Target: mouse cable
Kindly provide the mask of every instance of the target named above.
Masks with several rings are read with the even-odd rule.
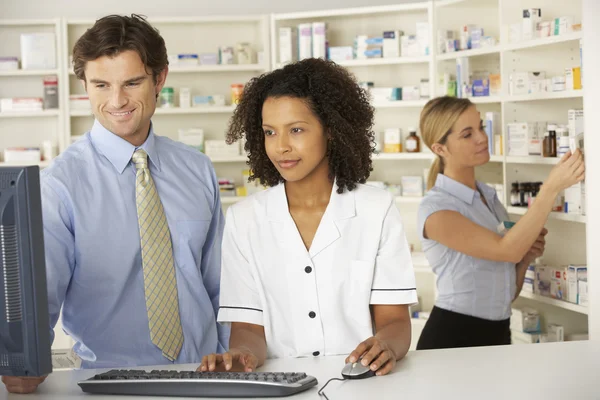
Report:
[[[344,381],[347,379],[337,378],[331,378],[326,382],[318,392],[318,395],[321,396],[325,397],[326,400],[330,400],[329,399],[324,392],[323,392],[326,386],[332,381]]]

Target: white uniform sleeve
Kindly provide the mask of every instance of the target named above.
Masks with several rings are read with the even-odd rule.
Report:
[[[415,278],[411,255],[400,214],[393,200],[388,209],[384,220],[375,267],[375,271],[371,293],[370,304],[384,304],[388,305],[401,304],[417,304],[417,296]]]
[[[218,322],[223,323],[240,322],[263,325],[263,309],[256,283],[251,266],[239,247],[238,241],[244,237],[237,230],[233,206],[227,210],[222,245],[222,260],[220,304],[218,316]]]

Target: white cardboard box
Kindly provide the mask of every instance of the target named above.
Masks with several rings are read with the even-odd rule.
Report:
[[[575,304],[578,304],[579,293],[578,284],[579,280],[587,280],[587,266],[570,265],[567,270],[568,294],[568,301]]]
[[[53,69],[57,68],[56,59],[56,39],[54,33],[31,33],[29,34],[22,34],[20,39],[21,49],[21,65],[22,69]]]

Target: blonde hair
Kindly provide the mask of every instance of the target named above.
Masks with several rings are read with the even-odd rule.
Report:
[[[420,130],[423,141],[430,150],[434,144],[439,143],[444,144],[454,125],[458,119],[473,103],[468,99],[446,96],[431,99],[425,106],[420,115]],[[444,172],[444,163],[442,157],[436,156],[430,168],[427,183],[427,190],[431,189],[435,184],[438,174]]]

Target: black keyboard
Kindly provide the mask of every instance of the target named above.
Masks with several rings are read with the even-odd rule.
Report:
[[[306,390],[318,384],[317,379],[304,373],[260,372],[206,372],[184,371],[154,370],[149,372],[142,370],[111,370],[78,383],[84,392],[102,394],[127,395],[162,396],[169,396],[233,398],[252,397],[280,397],[292,395]]]

